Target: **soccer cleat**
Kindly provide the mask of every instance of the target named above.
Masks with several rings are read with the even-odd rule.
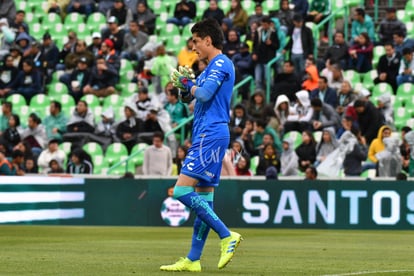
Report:
[[[162,265],[160,268],[161,271],[180,272],[180,271],[197,272],[201,272],[201,265],[200,260],[194,261],[192,261],[186,257],[186,258],[181,257],[176,263],[169,265]]]
[[[230,236],[221,240],[221,256],[218,264],[218,268],[221,269],[225,267],[231,260],[234,255],[235,251],[239,244],[241,240],[243,240],[240,234],[235,232],[230,232]]]

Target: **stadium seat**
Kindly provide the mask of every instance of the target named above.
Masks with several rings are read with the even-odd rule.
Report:
[[[350,81],[352,85],[356,83],[361,82],[361,77],[360,73],[356,71],[351,69],[352,70],[345,70],[344,73],[344,78],[349,81]]]
[[[231,1],[229,0],[220,0],[222,1],[218,1],[218,6],[224,11],[225,15],[226,13],[230,8]]]
[[[138,85],[136,83],[130,82],[131,83],[126,83],[121,85],[122,89],[121,90],[121,96],[124,98],[129,97],[136,93],[138,90]]]
[[[98,97],[92,94],[87,94],[83,96],[82,95],[81,100],[83,100],[87,103],[89,107],[93,107],[98,106],[100,105],[100,101]]]
[[[149,3],[149,7],[153,10],[154,14],[158,15],[162,12],[168,12],[167,8],[168,6],[161,0],[154,0]],[[173,7],[172,7],[173,9],[175,8]]]
[[[250,170],[254,176],[255,174],[256,176],[256,172],[259,161],[259,156],[253,156],[250,160]]]
[[[65,27],[62,23],[53,23],[55,24],[50,25],[54,27],[47,27],[47,30],[50,34],[53,40],[61,40],[68,36],[68,32]]]
[[[85,16],[81,14],[76,12],[71,12],[73,13],[70,13],[65,17],[64,22],[65,27],[67,30],[71,30],[72,29],[77,31],[78,30],[77,26],[81,24],[85,23]]]
[[[400,99],[401,101],[405,102],[413,99],[410,97],[414,96],[414,85],[411,83],[404,83],[400,85],[399,85],[396,92],[396,97]]]
[[[315,140],[318,144],[321,140],[322,138],[323,131],[314,131],[313,134]]]
[[[184,37],[180,35],[174,35],[168,39],[166,45],[167,51],[173,52],[176,54],[178,54],[181,49],[186,45],[186,39],[184,39]]]
[[[302,142],[302,136],[300,132],[298,131],[289,131],[289,132],[284,134],[283,139],[287,138],[285,137],[289,137],[293,140],[294,144],[294,148],[298,147]]]
[[[120,71],[120,75],[119,84],[123,84],[130,83],[133,79],[135,75],[135,71],[131,69],[131,70]]]
[[[67,87],[64,83],[57,81],[59,82],[52,82],[47,86],[48,90],[48,94],[49,96],[53,96],[67,94],[69,93],[69,91]]]
[[[110,107],[112,106],[114,110],[117,107],[122,106],[124,101],[123,97],[117,94],[113,94],[104,98],[103,103],[103,110],[105,110]]]
[[[6,101],[11,102],[14,108],[18,109],[21,106],[26,106],[27,104],[27,103],[24,97],[20,94],[14,94],[7,96]]]
[[[371,91],[374,86],[374,81],[376,77],[377,79],[378,73],[376,69],[374,69],[368,72],[363,75],[363,84],[365,88]]]
[[[16,10],[22,10],[26,12],[26,14],[30,12],[32,12],[32,8],[30,4],[29,6],[29,3],[25,1],[19,1],[19,2],[15,4],[16,8]]]
[[[41,23],[36,22],[29,24],[30,31],[30,35],[34,37],[37,40],[41,40],[45,32],[45,30],[43,28]]]
[[[198,0],[197,2],[196,15],[197,19],[201,19],[205,10],[209,8],[209,1],[205,0]]]
[[[41,19],[42,24],[45,29],[55,29],[53,28],[56,24],[61,23],[62,23],[62,20],[59,14],[55,13],[46,13]]]
[[[411,18],[414,16],[414,1],[412,0],[408,0],[405,5],[405,9],[404,9],[407,15]]]
[[[100,31],[102,27],[106,26],[106,19],[105,15],[99,12],[94,12],[87,17],[86,22],[86,23],[88,27],[91,31],[99,32]]]
[[[121,63],[120,67],[120,71],[125,71],[134,70],[132,62],[130,60],[122,58],[120,62]]]
[[[32,97],[29,104],[31,111],[35,112],[40,115],[41,118],[45,116],[48,112],[48,111],[50,104],[50,100],[48,96],[44,94],[37,94]]]
[[[402,127],[406,125],[408,118],[409,120],[412,116],[412,115],[407,109],[403,107],[400,107],[394,110],[394,123],[396,127],[396,128],[400,130]]]
[[[185,41],[189,38],[193,37],[192,36],[191,29],[194,24],[195,23],[191,23],[183,27],[181,31],[182,35],[182,39]]]
[[[268,14],[270,11],[279,10],[280,5],[279,2],[281,1],[277,0],[266,0],[262,2],[263,12],[264,14]]]
[[[96,119],[101,118],[102,113],[103,111],[103,107],[100,105],[96,105],[98,106],[91,106],[90,105],[89,110],[90,108],[93,114]]]
[[[381,95],[386,93],[393,94],[393,89],[390,84],[383,82],[375,85],[374,86],[371,94],[372,94],[373,97],[377,97]]]
[[[403,22],[406,23],[404,22],[409,22],[411,20],[410,15],[410,14],[403,9],[401,10],[397,10],[396,13],[397,19],[398,19]]]
[[[24,19],[25,17],[25,22],[30,25],[30,24],[35,23],[39,23],[38,19],[34,13],[32,12],[26,12],[25,16]]]
[[[27,126],[28,119],[31,112],[31,111],[28,105],[22,105],[18,107],[19,112],[18,113],[18,114],[20,118],[21,125],[26,126]],[[15,108],[15,106],[12,107]]]
[[[92,156],[93,168],[93,174],[106,174],[107,168],[108,170],[108,165],[107,161],[104,157],[103,155],[99,155],[97,154]]]
[[[115,163],[121,160],[122,157],[124,157],[128,156],[128,151],[125,145],[119,142],[117,142],[110,144],[107,148],[105,153],[105,157],[108,162],[109,165],[113,165]]]
[[[72,143],[70,142],[61,142],[63,143],[59,144],[59,149],[63,150],[67,156],[68,156],[71,151]]]
[[[84,150],[92,156],[97,155],[103,155],[103,150],[101,145],[95,142],[88,142],[82,146],[83,150]]]
[[[131,155],[133,155],[137,152],[140,151],[138,154],[131,158],[131,162],[137,166],[141,166],[143,163],[145,149],[148,147],[148,144],[144,143],[138,143],[133,147],[131,151]]]
[[[88,26],[84,23],[78,23],[80,24],[72,25],[68,25],[70,26],[65,25],[65,27],[67,30],[68,31],[74,30],[77,34],[78,39],[82,40],[86,40],[87,38],[87,37],[91,36],[91,31]]]
[[[380,45],[376,45],[378,46],[374,46],[373,53],[373,58],[372,62],[373,68],[376,68],[378,64],[379,60],[380,57],[385,54],[385,50],[384,46]]]
[[[255,8],[256,2],[252,0],[243,0],[245,1],[241,1],[241,4],[245,11],[249,14],[254,14],[255,10]],[[198,9],[198,6],[197,7]]]
[[[171,36],[176,35],[180,35],[180,30],[178,26],[174,24],[170,23],[167,23],[164,27],[160,29],[160,33],[159,34],[162,40],[163,39],[170,38]]]

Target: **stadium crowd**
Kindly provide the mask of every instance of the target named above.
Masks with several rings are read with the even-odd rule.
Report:
[[[222,174],[243,176],[264,175],[268,177],[305,175],[306,170],[316,170],[327,175],[361,176],[369,170],[375,170],[378,176],[396,176],[402,172],[414,176],[414,164],[411,160],[411,129],[407,124],[413,112],[414,74],[414,42],[404,23],[397,18],[395,8],[387,8],[385,17],[377,26],[362,7],[352,8],[351,32],[348,39],[341,30],[335,30],[332,44],[328,45],[328,22],[320,33],[313,27],[329,16],[333,9],[333,2],[328,0],[280,0],[279,6],[266,7],[257,0],[250,9],[241,0],[201,1],[182,0],[168,5],[160,1],[122,0],[48,0],[46,5],[30,6],[30,1],[0,0],[0,96],[3,100],[0,121],[0,175],[22,175],[32,173],[65,173],[98,174],[138,149],[144,149],[142,159],[126,169],[135,173],[136,165],[142,167],[139,173],[150,175],[175,175],[180,171],[189,141],[179,145],[180,134],[164,136],[191,114],[193,105],[180,102],[179,91],[170,84],[170,70],[179,66],[190,66],[198,75],[207,64],[192,51],[190,25],[200,18],[213,17],[220,23],[226,38],[223,51],[234,63],[238,82],[252,75],[255,89],[251,92],[248,84],[238,89],[239,95],[231,111],[231,142],[224,161]],[[283,57],[273,68],[273,74],[268,76],[265,67],[277,54]],[[317,45],[325,45],[324,53],[314,57],[314,50]],[[270,100],[266,100],[265,88],[271,82]],[[186,125],[185,136],[191,135],[190,127]],[[65,32],[56,31],[62,22]],[[105,18],[97,23],[93,18]],[[40,33],[35,27],[42,24]],[[225,10],[222,2],[229,2]],[[87,34],[81,30],[86,24]]]

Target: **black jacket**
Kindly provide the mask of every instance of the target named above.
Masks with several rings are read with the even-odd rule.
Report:
[[[314,51],[314,41],[312,31],[311,29],[304,25],[303,24],[301,33],[301,37],[303,52],[305,58],[310,55],[313,55]],[[286,51],[290,51],[289,55],[291,55],[291,50],[293,45],[293,41],[292,37],[294,29],[295,28],[291,28],[289,31],[287,36],[290,37],[290,38],[285,48]]]

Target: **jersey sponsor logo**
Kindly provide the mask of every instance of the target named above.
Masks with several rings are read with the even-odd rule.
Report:
[[[186,165],[186,166],[189,171],[193,171],[193,166],[196,165],[192,162],[191,162]]]

